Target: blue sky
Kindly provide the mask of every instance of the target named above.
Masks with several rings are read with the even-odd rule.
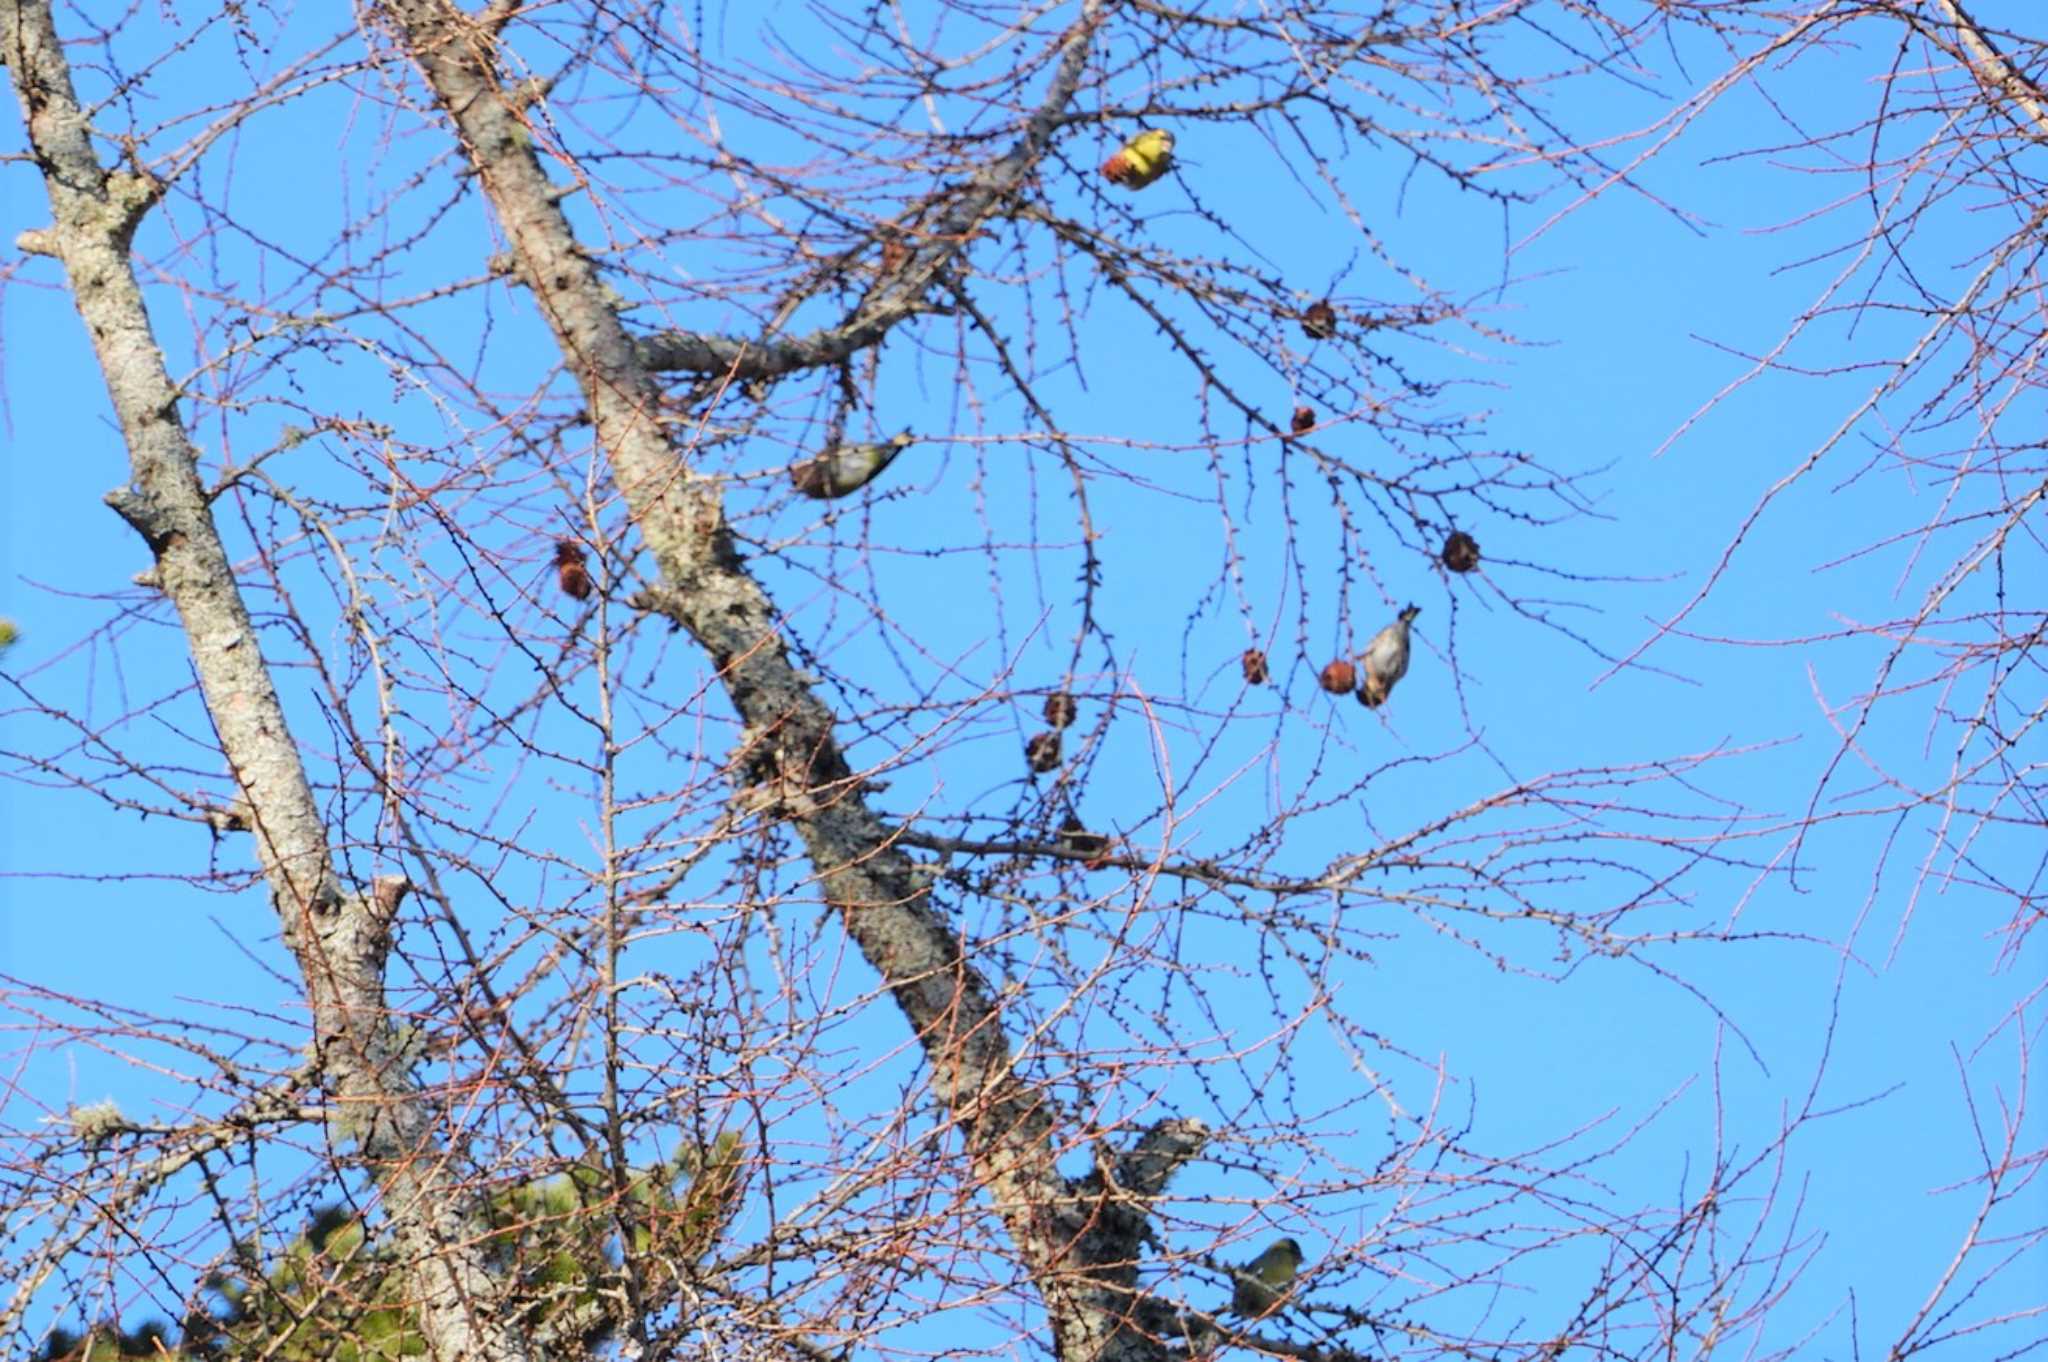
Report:
[[[1097,287],[1056,301],[1042,246],[984,254],[1021,268],[985,289],[1012,337],[1041,336],[1030,361],[1084,456],[1103,572],[1097,615],[1116,647],[1081,649],[1082,734],[1108,713],[1077,808],[1091,825],[1156,838],[1163,769],[1174,773],[1181,843],[1210,852],[1242,840],[1301,791],[1366,786],[1292,823],[1274,867],[1295,873],[1539,773],[1743,749],[1700,770],[1697,793],[1651,792],[1673,811],[1778,827],[1803,813],[1834,743],[1815,693],[1841,701],[1882,656],[1864,641],[1764,647],[1665,639],[1639,669],[1594,682],[1692,594],[1752,503],[1853,408],[1872,379],[1771,375],[1664,442],[1816,296],[1833,264],[1783,268],[1854,238],[1855,212],[1798,222],[1842,188],[1772,159],[1721,159],[1865,106],[1889,31],[1720,103],[1640,178],[1697,225],[1619,189],[1508,254],[1566,198],[1499,208],[1363,146],[1338,171],[1370,240],[1245,128],[1179,127],[1182,171],[1136,200],[1135,240],[1194,251],[1252,250],[1306,294],[1412,302],[1411,283],[1377,263],[1375,243],[1517,342],[1443,326],[1387,351],[1450,385],[1429,411],[1486,417],[1465,451],[1519,451],[1579,481],[1590,512],[1545,523],[1465,509],[1489,559],[1485,581],[1449,579],[1384,524],[1345,542],[1314,473],[1230,422],[1134,312]],[[1806,1099],[1828,1045],[1818,1120],[1790,1147],[1772,1227],[1825,1238],[1763,1336],[1774,1347],[1820,1328],[1815,1356],[1887,1347],[1947,1263],[1975,1198],[1949,1188],[1974,1169],[1963,1077],[1984,1120],[2019,1096],[2011,1008],[2045,972],[2040,940],[2001,960],[2005,900],[1920,871],[1927,817],[1874,818],[1832,821],[1807,843],[1799,882],[1740,864],[1691,870],[1658,921],[1739,924],[1764,939],[1650,948],[1650,963],[1556,955],[1554,935],[1487,925],[1487,948],[1559,979],[1517,975],[1405,912],[1347,922],[1374,946],[1318,984],[1388,1042],[1387,1079],[1413,1111],[1447,1072],[1446,1107],[1496,1150],[1528,1149],[1602,1118],[1612,1133],[1673,1102],[1600,1176],[1616,1204],[1681,1200],[1721,1140],[1752,1157]],[[872,424],[931,436],[830,526],[773,506],[745,522],[758,569],[869,732],[855,758],[890,759],[923,721],[889,706],[1057,683],[1078,625],[1079,530],[1063,469],[981,357],[965,384],[944,321],[885,348]],[[50,265],[13,269],[0,300],[9,460],[0,610],[24,629],[7,671],[99,725],[161,700],[159,713],[118,723],[120,741],[199,785],[215,780],[177,635],[160,609],[123,618],[120,594],[145,551],[98,498],[125,475],[97,373]],[[49,990],[292,1040],[291,995],[260,891],[202,892],[186,876],[247,867],[246,848],[107,806],[19,763],[5,783],[0,971]],[[494,704],[533,689],[528,660],[560,642],[550,597],[519,615],[517,647],[473,603],[542,579],[548,540],[573,518],[573,461],[544,470],[496,428],[435,503],[486,550],[461,563],[422,513],[352,549],[398,583],[382,617],[441,640]],[[1939,487],[1890,469],[1844,484],[1856,453],[1801,483],[1770,512],[1690,628],[1705,639],[1794,640],[1907,609],[1929,570],[1904,547],[1821,568],[1926,515]],[[207,193],[264,236],[314,258],[344,222],[448,152],[388,110],[335,89],[257,121],[206,163]],[[473,750],[446,790],[523,853],[451,882],[466,923],[494,942],[519,930],[497,901],[561,905],[593,860],[588,725],[544,706],[515,741]],[[391,426],[399,441],[467,446],[444,378],[343,346],[237,372],[239,409],[196,430],[211,460],[271,444],[305,384],[317,408]],[[1370,1164],[1391,1132],[1363,1114],[1335,1037],[1307,1027],[1278,1073],[1253,1066],[1198,1094],[1176,1076],[1165,1100],[1243,1131],[1347,1099],[1312,1130],[1343,1158]],[[939,751],[898,762],[881,808],[997,818],[1029,803],[1017,751],[1038,725],[1033,693],[975,706]],[[1176,1024],[1252,1041],[1302,1007],[1306,980],[1261,974],[1259,937],[1209,910],[1169,925],[1217,1004]],[[180,1101],[184,1085],[86,1042],[54,1046],[30,1022],[41,1003],[11,1013],[22,1070],[3,1119],[18,1129],[72,1100]],[[520,292],[495,289],[419,310],[447,361],[510,394],[533,387],[556,363]],[[1318,1260],[1371,1227],[1382,1206],[1272,1199],[1239,1169],[1197,1168],[1179,1186],[1187,1240],[1263,1198],[1258,1220],[1298,1235]],[[1380,715],[1316,693],[1312,670],[1412,600],[1423,606],[1413,672]],[[745,508],[818,430],[816,386],[790,385],[756,437],[705,453]],[[1604,80],[1561,100],[1561,121],[1594,134],[1643,125],[1716,68],[1703,48],[1649,93]],[[390,292],[480,273],[487,228],[473,195],[431,229]],[[677,713],[709,725],[679,750],[723,751],[696,659],[654,634],[622,654],[620,671],[666,668]],[[1550,1318],[1585,1264],[1568,1252],[1496,1299],[1443,1306],[1452,1321]],[[1291,332],[1275,367],[1219,341],[1219,370],[1281,417],[1296,399],[1278,368],[1343,365]],[[830,1031],[852,1053],[891,1056],[839,1097],[888,1096],[910,1066],[892,1013],[878,1006]],[[193,256],[300,308],[333,297],[227,232]],[[1930,221],[1917,248],[1927,277],[1954,285],[1980,243],[1967,201]],[[1026,933],[1031,985],[1052,1000],[1100,942],[1094,931]],[[362,497],[369,439],[280,464],[310,494]],[[318,552],[296,550],[285,577],[362,706],[345,631],[305,593],[321,581]],[[1870,740],[1876,753],[1924,776],[1944,757],[1909,701]],[[1902,328],[1884,317],[1812,337],[1814,364],[1881,359]],[[2038,827],[1988,828],[1972,853],[2023,884],[2039,858]],[[2038,1305],[2048,1270],[2037,1244],[1970,1311]],[[1343,457],[1397,464],[1427,448],[1346,423],[1325,437]],[[301,743],[328,754],[339,740],[306,673],[287,674]],[[52,756],[75,743],[6,700],[0,711],[8,751]],[[44,221],[40,185],[20,163],[0,173],[9,234]],[[160,291],[158,316],[182,372],[208,308]],[[1257,636],[1286,688],[1237,702],[1236,651]],[[832,40],[790,5],[764,9],[786,41],[835,61]],[[447,700],[406,716],[414,754],[466,723]],[[1504,606],[1500,593],[1546,598],[1591,649]],[[1326,1299],[1372,1305],[1401,1292],[1349,1268]],[[278,520],[261,500],[236,503],[227,531],[240,548]],[[814,910],[790,903],[779,930],[836,959]],[[198,57],[165,68],[168,101],[206,100]],[[788,142],[729,109],[727,131],[771,160]],[[732,12],[719,32],[731,59],[774,60]],[[683,245],[670,263],[677,299],[718,254]],[[682,779],[647,743],[628,773],[651,790]],[[1105,1042],[1125,1029],[1108,1003],[1066,1038]],[[682,970],[697,944],[653,942],[646,967]],[[1086,184],[1049,185],[1061,212],[1098,213]],[[670,317],[731,326],[732,310],[668,302]],[[872,585],[890,612],[884,628],[843,593]],[[1787,839],[1760,831],[1743,854],[1769,863]],[[156,227],[143,246],[174,269],[181,251]],[[653,118],[606,135],[660,147]],[[1128,69],[1109,94],[1142,98],[1147,73]],[[829,987],[842,1000],[867,982],[852,964]],[[2002,1229],[2043,1223],[2039,1192]],[[789,1138],[829,1123],[792,1105]],[[1133,896],[1086,880],[1111,915]],[[981,928],[1013,924],[1000,906],[972,906]],[[423,671],[448,659],[421,645],[406,660]]]

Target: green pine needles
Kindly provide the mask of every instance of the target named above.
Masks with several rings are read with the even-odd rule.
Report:
[[[619,1187],[611,1170],[580,1163],[559,1174],[499,1188],[485,1199],[483,1235],[512,1309],[533,1337],[550,1351],[584,1356],[614,1335],[625,1321],[627,1293],[621,1289],[629,1264],[639,1278],[641,1310],[650,1315],[669,1305],[713,1247],[736,1211],[744,1189],[745,1150],[738,1136],[727,1132],[707,1143],[685,1145],[666,1163],[633,1169]],[[338,1204],[317,1210],[303,1231],[261,1269],[248,1249],[249,1268],[214,1273],[206,1282],[212,1300],[173,1329],[158,1321],[130,1330],[104,1325],[84,1334],[54,1330],[33,1362],[221,1362],[255,1355],[281,1362],[393,1362],[427,1354],[396,1244],[378,1238],[361,1216]]]

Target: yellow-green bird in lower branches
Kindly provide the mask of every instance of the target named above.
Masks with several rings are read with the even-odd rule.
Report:
[[[791,481],[798,491],[814,499],[832,499],[847,496],[874,480],[914,439],[908,429],[884,443],[863,443],[832,446],[791,469]]]
[[[1303,1258],[1301,1246],[1289,1236],[1277,1240],[1251,1262],[1233,1271],[1233,1293],[1230,1310],[1240,1316],[1253,1317],[1262,1316],[1272,1311],[1290,1292]]]
[[[1103,163],[1101,173],[1110,182],[1134,191],[1144,189],[1165,175],[1173,163],[1174,137],[1166,130],[1143,130]]]

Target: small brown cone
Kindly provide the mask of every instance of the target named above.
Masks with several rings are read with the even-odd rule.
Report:
[[[1312,408],[1304,405],[1294,409],[1291,421],[1291,431],[1296,434],[1301,434],[1312,428],[1316,423],[1316,414]]]
[[[579,601],[587,599],[593,590],[593,582],[585,566],[585,551],[574,540],[562,539],[555,545],[555,562],[560,588],[567,595]]]
[[[1268,664],[1265,654],[1257,648],[1247,648],[1241,656],[1241,665],[1244,678],[1249,685],[1264,685],[1269,678]]]
[[[1337,314],[1331,304],[1325,299],[1310,306],[1302,315],[1301,326],[1304,333],[1310,338],[1316,340],[1328,340],[1336,334],[1338,322]]]
[[[1037,734],[1028,741],[1025,750],[1028,766],[1035,772],[1048,772],[1057,768],[1061,761],[1061,740],[1058,731],[1052,730]]]
[[[1045,701],[1043,713],[1046,722],[1054,729],[1063,729],[1073,724],[1077,716],[1076,702],[1071,694],[1064,692],[1059,692],[1048,696]]]
[[[1462,531],[1453,531],[1446,540],[1441,555],[1441,560],[1446,567],[1454,572],[1465,573],[1473,571],[1481,561],[1480,546],[1472,536]]]
[[[1344,694],[1350,692],[1356,684],[1356,670],[1350,661],[1340,658],[1328,663],[1320,675],[1320,685],[1331,694]]]

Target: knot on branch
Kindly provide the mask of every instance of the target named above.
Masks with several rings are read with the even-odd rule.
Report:
[[[150,208],[160,200],[165,190],[165,184],[145,170],[109,172],[105,184],[106,218],[100,227],[121,250],[127,250],[138,227]]]
[[[1100,1288],[1125,1299],[1124,1309],[1134,1304],[1141,1247],[1154,1239],[1149,1217],[1152,1202],[1164,1192],[1172,1176],[1205,1149],[1211,1133],[1199,1119],[1174,1117],[1158,1122],[1144,1132],[1129,1149],[1119,1152],[1098,1144],[1094,1171],[1073,1183],[1074,1199],[1067,1212],[1074,1217],[1072,1253],[1076,1266]]]
[[[25,229],[16,236],[17,248],[25,255],[41,255],[53,258],[62,258],[57,233],[47,229]]]
[[[387,928],[395,916],[404,899],[415,887],[409,879],[402,875],[379,876],[372,881],[369,905]]]
[[[1210,1138],[1210,1130],[1199,1119],[1176,1117],[1158,1122],[1147,1130],[1132,1147],[1117,1160],[1113,1175],[1117,1184],[1133,1195],[1149,1198],[1162,1194],[1172,1175],[1201,1153]]]
[[[109,490],[103,497],[103,501],[134,529],[156,556],[160,557],[178,536],[168,523],[168,517],[156,499],[130,485]]]
[[[776,817],[809,818],[846,795],[859,792],[864,783],[854,776],[829,731],[787,716],[759,730],[749,729],[731,763],[743,778],[732,800],[737,808]]]

